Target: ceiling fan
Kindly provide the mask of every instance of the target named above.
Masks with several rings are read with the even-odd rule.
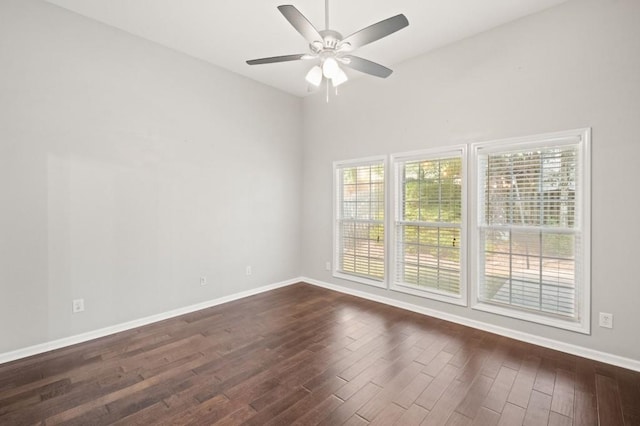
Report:
[[[307,82],[318,88],[324,79],[332,84],[335,88],[348,80],[347,76],[341,68],[340,64],[358,71],[381,78],[385,78],[392,74],[392,70],[379,64],[351,54],[352,51],[358,48],[387,36],[409,25],[407,18],[402,13],[371,25],[344,38],[340,33],[329,28],[329,1],[325,0],[325,29],[318,31],[302,13],[292,5],[284,5],[278,6],[279,10],[289,22],[309,43],[310,53],[304,53],[248,60],[247,64],[254,65],[303,60],[320,59],[319,64],[311,68],[306,77]]]

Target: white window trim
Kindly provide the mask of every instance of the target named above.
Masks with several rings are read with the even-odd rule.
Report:
[[[542,143],[554,144],[558,146],[582,142],[582,146],[578,153],[578,160],[581,167],[579,176],[582,192],[580,224],[584,249],[582,250],[583,280],[581,284],[579,306],[579,321],[573,321],[486,303],[481,301],[479,295],[479,281],[474,282],[471,301],[473,309],[581,333],[590,335],[591,329],[591,272],[590,268],[591,240],[591,128],[583,128],[546,134],[484,142],[471,144],[471,160],[469,166],[469,187],[473,189],[469,192],[472,209],[470,216],[470,231],[469,245],[470,259],[469,270],[470,276],[477,280],[481,275],[479,260],[479,206],[477,166],[479,151],[488,152],[501,151],[503,147],[507,145],[522,149],[538,146]]]
[[[467,273],[468,269],[467,256],[468,251],[467,246],[468,237],[467,226],[467,193],[468,181],[467,176],[468,172],[467,163],[467,145],[455,145],[438,148],[410,152],[391,155],[392,175],[390,179],[389,201],[387,205],[389,206],[386,232],[388,236],[388,265],[390,289],[395,291],[462,306],[468,306],[467,283]],[[444,157],[460,157],[462,165],[462,191],[461,195],[462,221],[460,225],[461,248],[460,255],[460,295],[458,296],[432,289],[415,287],[407,284],[396,282],[397,271],[396,258],[396,249],[397,245],[395,228],[398,217],[398,195],[399,176],[398,163],[416,160],[444,158]]]
[[[387,289],[388,263],[389,256],[387,251],[388,249],[388,238],[389,234],[388,227],[388,166],[387,155],[375,156],[347,160],[333,161],[333,185],[332,196],[333,200],[332,207],[333,211],[332,218],[333,222],[332,229],[332,251],[333,255],[332,270],[333,277],[363,284],[379,288]],[[380,280],[371,279],[364,276],[355,275],[344,273],[338,270],[338,265],[340,264],[339,253],[336,248],[338,243],[337,239],[338,207],[338,190],[337,186],[338,173],[340,169],[346,167],[363,166],[382,163],[384,171],[385,215],[383,222],[384,227],[385,253],[385,258],[384,265],[385,269],[384,278]]]

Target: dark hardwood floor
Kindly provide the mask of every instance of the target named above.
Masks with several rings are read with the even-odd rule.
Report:
[[[492,334],[304,284],[298,284],[151,325],[0,366],[0,424],[153,425],[157,424],[282,425],[296,424],[401,425],[640,425],[640,373],[634,372],[497,336]]]

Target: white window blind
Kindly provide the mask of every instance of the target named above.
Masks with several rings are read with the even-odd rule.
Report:
[[[335,215],[334,256],[335,274],[345,278],[379,286],[383,286],[385,275],[385,169],[384,158],[358,161],[338,163],[334,164],[336,201]]]
[[[477,200],[478,239],[476,247],[478,260],[478,300],[483,303],[501,306],[567,321],[582,322],[588,308],[585,304],[585,292],[589,292],[588,267],[588,238],[584,237],[588,229],[588,179],[585,143],[586,133],[570,133],[543,136],[516,143],[476,144]]]
[[[394,156],[394,191],[395,197],[394,220],[394,257],[393,288],[400,291],[415,290],[410,292],[418,295],[466,305],[466,297],[462,299],[463,293],[463,260],[465,248],[464,169],[464,148],[456,150],[445,152],[426,152],[404,156]]]

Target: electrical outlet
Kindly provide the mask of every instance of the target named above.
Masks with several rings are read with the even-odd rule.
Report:
[[[327,261],[325,264],[325,270],[327,271],[331,271],[331,263]]]
[[[74,299],[72,302],[72,312],[75,313],[83,312],[85,310],[84,303],[84,299]]]
[[[600,312],[599,317],[599,325],[600,327],[609,328],[613,328],[613,314]]]
[[[200,279],[200,284],[201,286],[205,286],[207,283],[207,281],[206,276],[201,276]]]
[[[246,276],[251,276],[252,274],[252,267],[250,266],[246,266],[246,272],[245,270]]]

